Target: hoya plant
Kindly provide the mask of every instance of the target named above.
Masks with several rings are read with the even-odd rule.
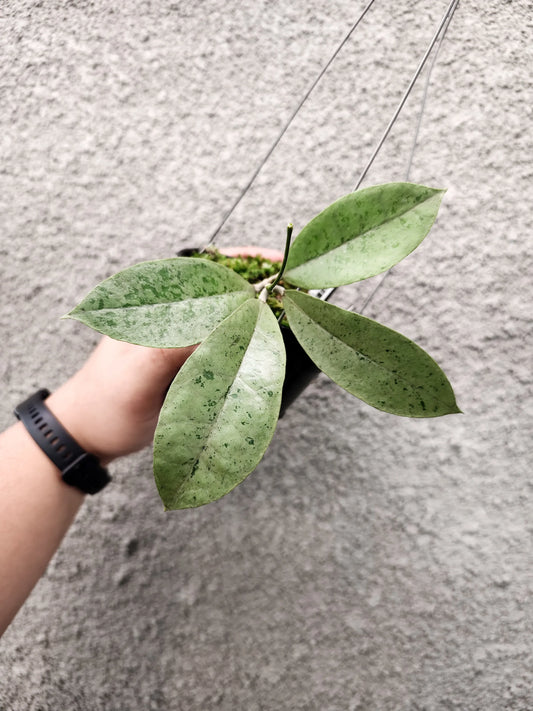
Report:
[[[168,390],[154,437],[154,476],[166,510],[196,507],[217,500],[243,481],[257,466],[271,440],[279,415],[285,372],[286,353],[279,322],[284,320],[314,364],[337,384],[372,407],[404,417],[435,417],[459,412],[449,380],[433,359],[414,342],[374,320],[338,307],[311,295],[309,291],[353,283],[382,273],[411,253],[427,235],[436,217],[444,191],[410,183],[390,183],[359,190],[334,202],[306,225],[290,245],[292,228],[289,224],[283,264],[272,274],[253,284],[227,266],[208,259],[181,257],[139,263],[119,272],[97,286],[67,315],[115,339],[151,347],[174,348],[200,344],[182,367]]]

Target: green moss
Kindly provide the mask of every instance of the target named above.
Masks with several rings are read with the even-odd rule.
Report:
[[[207,247],[205,251],[201,252],[194,252],[190,256],[196,258],[203,258],[221,264],[226,267],[233,270],[253,285],[277,274],[281,267],[282,262],[269,260],[261,256],[233,257],[222,254],[214,247]],[[274,294],[269,294],[267,302],[278,321],[281,317],[280,325],[289,327],[288,322],[284,315],[285,312],[283,306],[282,298]],[[283,277],[278,284],[282,287],[295,288],[290,285],[284,284]],[[305,289],[301,289],[305,293],[309,292]]]
[[[250,283],[254,284],[274,275],[278,272],[281,266],[281,261],[273,262],[260,256],[238,257],[231,257],[221,254],[216,248],[208,248],[203,252],[195,253],[190,256],[200,258],[204,258],[226,266],[236,272]]]
[[[216,248],[209,248],[202,252],[197,252],[190,255],[193,257],[206,259],[213,261],[233,270],[245,279],[252,284],[256,284],[264,280],[277,274],[281,266],[281,261],[272,261],[260,256],[236,257],[231,257],[221,254]],[[267,303],[271,308],[275,316],[279,319],[284,312],[283,306],[281,298],[271,294],[267,299]],[[280,323],[285,326],[289,325],[284,317]],[[283,287],[283,278],[279,283]]]

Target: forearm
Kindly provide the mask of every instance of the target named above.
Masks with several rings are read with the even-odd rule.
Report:
[[[17,423],[0,435],[0,633],[1,635],[43,573],[74,518],[84,498],[84,493],[64,483],[61,479],[60,472],[33,440],[21,423]]]
[[[145,348],[104,338],[88,360],[80,370],[46,399],[46,405],[68,432],[84,450],[97,456],[103,466],[118,457],[139,450],[151,441],[164,395],[173,377],[193,348],[165,350]],[[84,499],[84,493],[62,481],[60,472],[33,440],[22,423],[17,423],[0,435],[0,635],[6,627],[45,570]]]

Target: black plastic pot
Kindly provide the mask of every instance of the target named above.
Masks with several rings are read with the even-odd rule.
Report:
[[[292,332],[287,326],[282,325],[281,330],[285,345],[287,357],[285,379],[283,388],[280,415],[281,418],[289,406],[303,391],[316,376],[320,371],[301,346]],[[176,256],[187,257],[199,252],[200,248],[187,248],[179,251]]]
[[[287,326],[281,326],[281,331],[285,344],[287,357],[285,378],[283,387],[280,417],[282,417],[288,407],[303,391],[317,375],[320,371],[301,346],[292,332]]]

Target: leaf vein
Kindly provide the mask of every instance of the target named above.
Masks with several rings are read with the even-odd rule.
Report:
[[[389,375],[391,375],[409,386],[412,392],[416,392],[416,385],[407,378],[397,373],[393,373],[392,371],[376,361],[370,356],[351,346],[334,334],[329,331],[318,322],[314,320],[299,306],[292,300],[290,301],[314,324],[322,331],[344,347],[354,352],[382,371]],[[443,404],[449,408],[450,404],[451,403],[433,394],[429,394],[435,401]]]

